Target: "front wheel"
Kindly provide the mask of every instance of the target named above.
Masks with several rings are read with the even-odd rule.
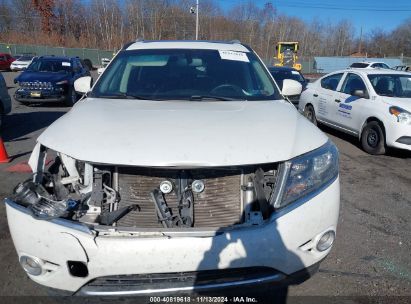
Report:
[[[382,128],[380,124],[375,121],[371,121],[365,126],[361,135],[361,144],[363,149],[368,153],[374,155],[380,155],[385,154],[386,149],[385,142],[385,136]]]
[[[317,121],[315,113],[315,111],[312,105],[307,105],[304,110],[304,113],[303,113],[306,118],[315,125],[317,126]]]
[[[70,88],[68,93],[66,97],[65,105],[68,106],[72,106],[76,103],[78,98],[77,94],[74,89],[75,88]]]

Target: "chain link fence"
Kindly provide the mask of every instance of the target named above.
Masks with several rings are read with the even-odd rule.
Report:
[[[60,56],[79,57],[82,59],[88,59],[92,61],[94,67],[98,67],[102,65],[101,60],[103,58],[107,58],[111,59],[114,55],[116,51],[95,49],[77,48],[53,47],[48,46],[34,45],[14,44],[0,43],[0,53],[8,53],[12,55],[12,56],[24,54],[32,54],[37,56],[50,55]]]

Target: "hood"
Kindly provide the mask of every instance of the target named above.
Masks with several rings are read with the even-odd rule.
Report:
[[[383,98],[384,102],[388,104],[388,105],[395,106],[402,108],[405,110],[408,110],[406,111],[411,112],[411,98],[404,98],[390,97],[386,97],[384,96]]]
[[[289,159],[317,148],[326,143],[327,137],[316,127],[298,113],[294,106],[284,101],[232,102],[147,101],[135,100],[117,100],[89,98],[76,104],[70,111],[51,125],[38,139],[42,145],[80,160],[97,163],[140,166],[179,167],[193,167],[239,165],[276,162]]]
[[[40,72],[28,71],[26,70],[18,76],[15,80],[19,82],[32,82],[36,81],[43,82],[56,82],[64,80],[69,78],[69,74],[63,73],[44,72]]]

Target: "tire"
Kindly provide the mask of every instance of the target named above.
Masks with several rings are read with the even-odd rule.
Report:
[[[315,113],[315,111],[312,105],[307,105],[304,110],[304,116],[312,123],[316,126],[317,126],[317,121]]]
[[[84,59],[83,61],[86,66],[89,70],[90,71],[94,70],[93,69],[93,65],[91,60],[89,59]]]
[[[379,122],[375,121],[371,121],[365,126],[362,132],[361,137],[361,143],[363,150],[370,154],[375,155],[381,155],[386,153],[385,135],[383,129]]]
[[[75,88],[70,88],[66,97],[65,105],[68,106],[72,106],[77,102],[78,98],[77,94],[74,89]]]
[[[4,118],[4,114],[1,110],[0,108],[0,137],[1,135],[1,134],[3,126]]]

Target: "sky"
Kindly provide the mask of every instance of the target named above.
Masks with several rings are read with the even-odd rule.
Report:
[[[411,0],[253,0],[253,2],[259,6],[263,7],[265,3],[271,2],[277,10],[279,14],[298,17],[308,22],[317,19],[321,21],[336,23],[342,19],[350,20],[356,28],[356,34],[359,35],[362,27],[364,35],[375,29],[379,28],[385,31],[391,31],[407,19],[411,17]],[[248,0],[216,0],[225,11],[237,4],[243,2],[248,2]]]

